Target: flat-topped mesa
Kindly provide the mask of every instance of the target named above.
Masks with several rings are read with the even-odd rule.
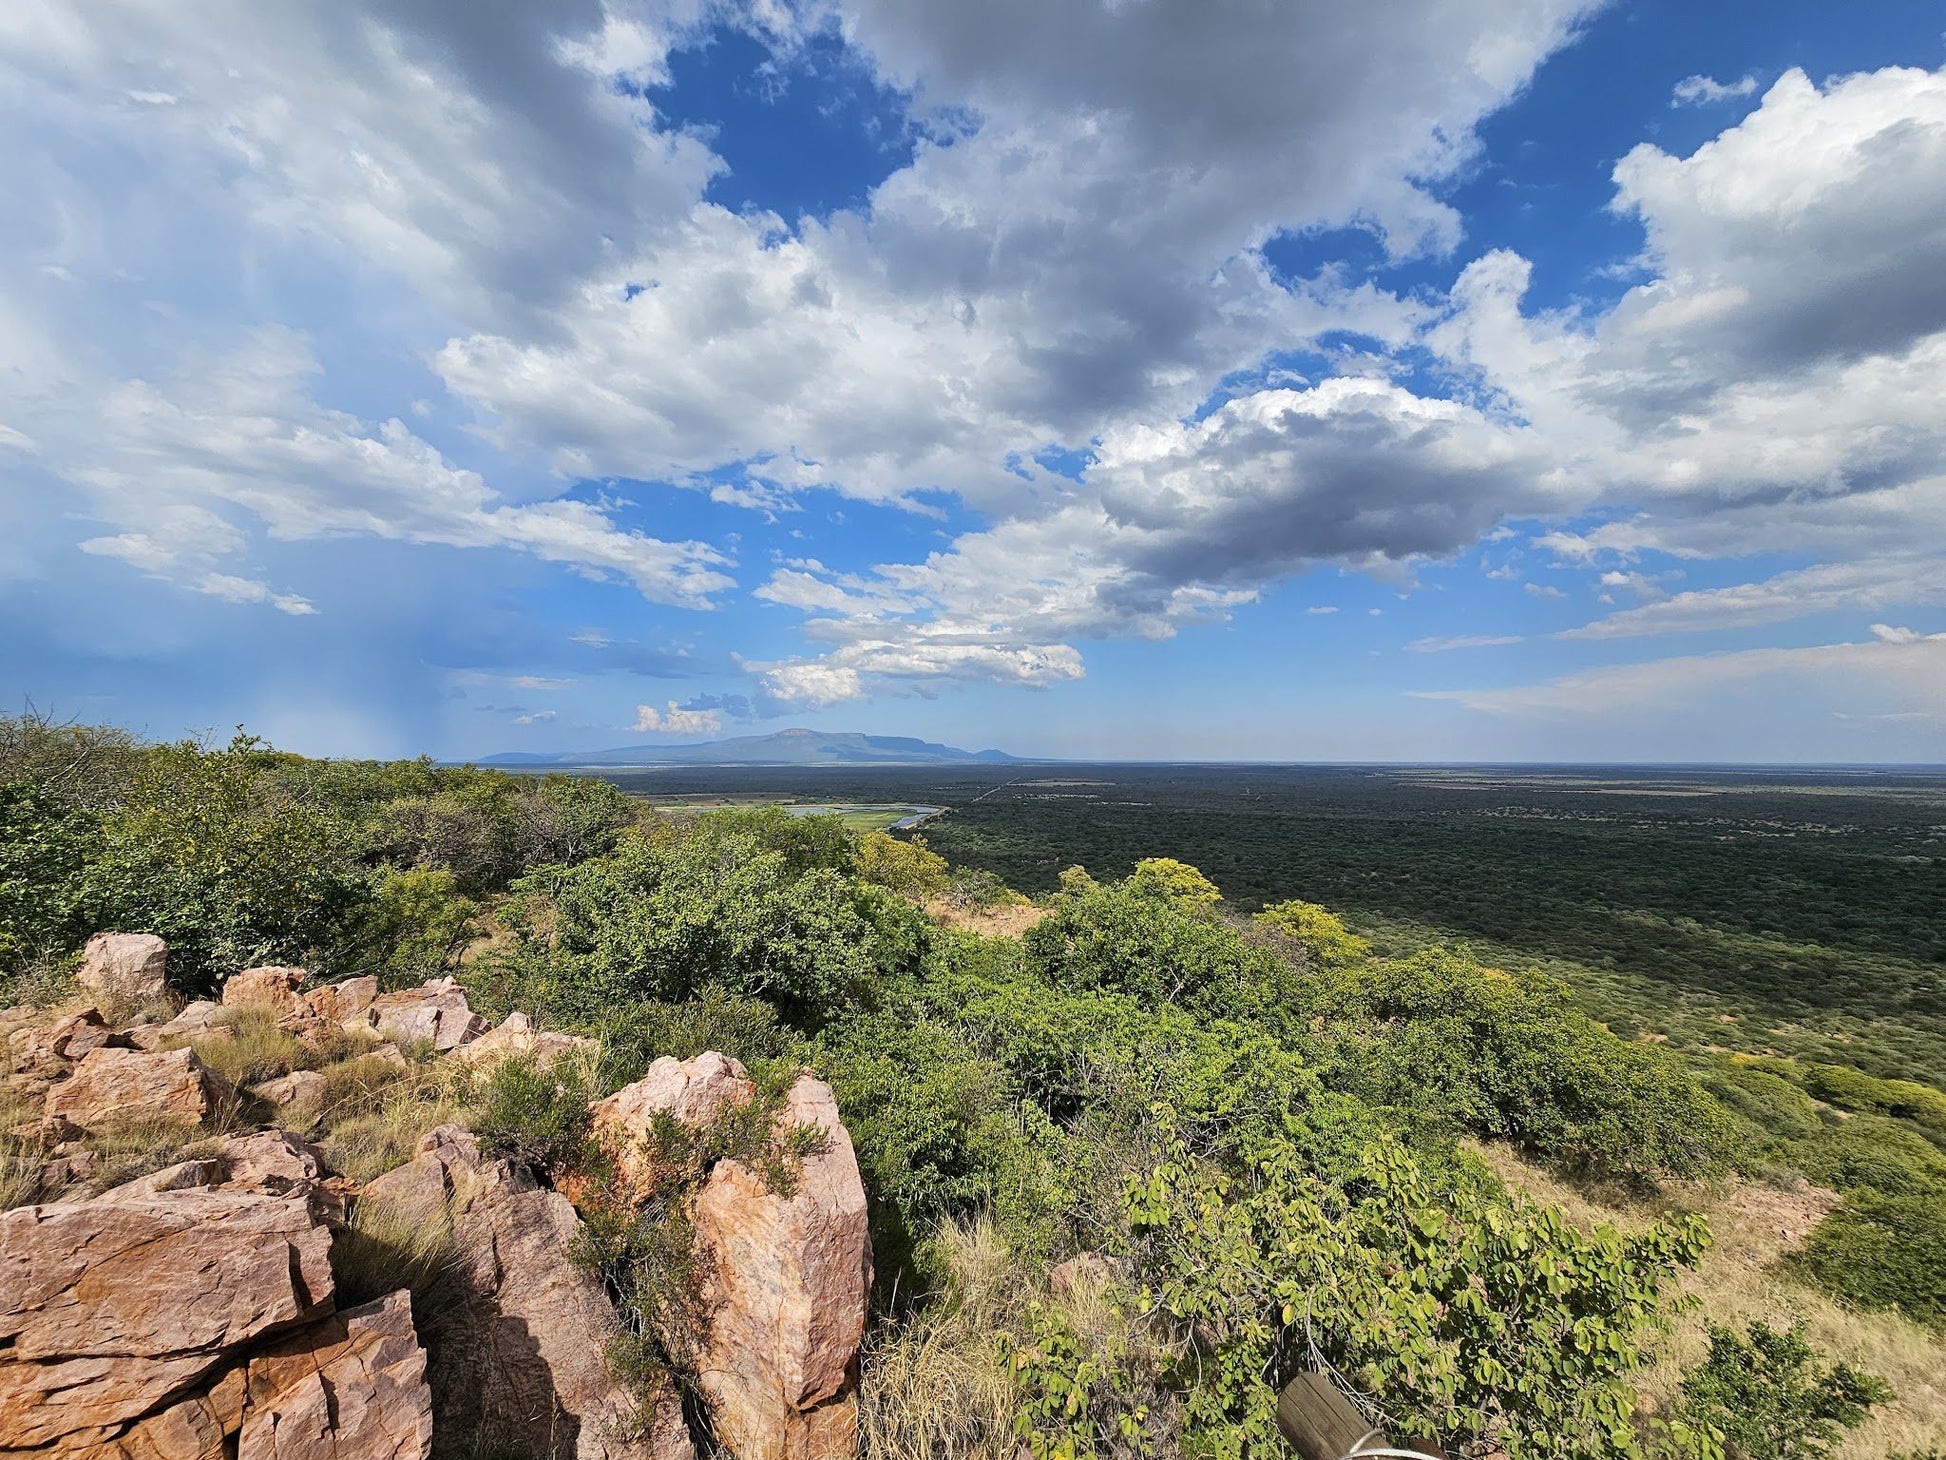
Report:
[[[865,1195],[855,1155],[829,1087],[807,1072],[798,1077],[773,1119],[773,1138],[801,1154],[790,1196],[772,1189],[761,1173],[730,1157],[716,1162],[687,1201],[687,1214],[693,1230],[693,1301],[675,1306],[662,1339],[678,1362],[695,1374],[717,1438],[739,1460],[838,1460],[855,1455],[857,1440],[856,1380],[873,1267]],[[693,1127],[757,1095],[742,1064],[712,1051],[688,1061],[657,1060],[643,1080],[594,1105],[597,1135],[610,1147],[627,1185],[639,1191],[661,1174],[645,1167],[645,1138],[659,1111]],[[820,1132],[815,1150],[793,1138],[803,1126]]]

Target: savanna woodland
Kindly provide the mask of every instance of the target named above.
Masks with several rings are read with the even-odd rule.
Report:
[[[308,1133],[342,1173],[361,1180],[400,1164],[433,1124],[457,1120],[545,1184],[586,1193],[601,1184],[587,1107],[662,1056],[731,1055],[771,1094],[807,1067],[831,1085],[865,1180],[877,1277],[858,1379],[860,1445],[869,1457],[1281,1456],[1278,1391],[1301,1373],[1327,1372],[1393,1440],[1460,1456],[1924,1456],[1946,1442],[1946,1103],[1927,1041],[1910,1069],[1883,1043],[1860,1068],[1830,1056],[1843,1039],[1821,1036],[1815,1052],[1650,1038],[1602,1004],[1620,985],[1559,976],[1595,962],[1603,924],[1570,925],[1575,887],[1544,887],[1544,926],[1566,925],[1552,964],[1508,907],[1506,869],[1456,864],[1454,890],[1487,876],[1502,937],[1468,946],[1332,910],[1340,878],[1256,846],[1229,902],[1230,857],[1199,869],[1149,847],[1100,865],[1002,877],[1027,854],[952,865],[913,833],[865,832],[772,805],[670,813],[600,780],[436,765],[308,761],[241,734],[227,745],[144,744],[118,732],[23,717],[0,722],[0,998],[13,1022],[75,1005],[78,950],[99,929],[160,934],[182,996],[210,995],[241,968],[282,963],[399,988],[449,973],[489,1018],[519,1009],[595,1052],[543,1071],[517,1058],[468,1075],[416,1049],[389,1063],[356,1046],[315,1049],[241,1015],[197,1050],[239,1087],[310,1068],[328,1083]],[[658,1231],[590,1202],[582,1252],[630,1314],[654,1314]],[[211,1135],[204,1131],[93,1131],[92,1190],[156,1169]],[[377,1293],[441,1254],[375,1231],[341,1286]],[[0,1135],[0,1187],[9,1206],[61,1200],[31,1149]],[[643,1320],[607,1360],[624,1372],[682,1370]],[[1937,971],[1934,941],[1871,954]],[[791,1150],[759,1152],[787,1184]],[[709,1136],[749,1155],[748,1129]],[[1628,975],[1629,946],[1614,944],[1610,972]]]

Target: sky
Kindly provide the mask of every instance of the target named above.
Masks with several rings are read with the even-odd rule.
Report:
[[[248,729],[306,754],[467,756],[696,740],[811,725],[1082,759],[1946,762],[1946,19],[1936,4],[1638,0],[988,0],[497,0],[10,0],[0,11],[0,687],[13,704],[165,738]]]

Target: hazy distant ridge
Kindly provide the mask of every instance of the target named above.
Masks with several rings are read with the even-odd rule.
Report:
[[[1012,762],[1020,758],[994,748],[974,752],[910,737],[874,736],[856,732],[824,732],[798,728],[757,736],[744,736],[683,745],[642,745],[598,751],[557,754],[507,753],[485,758],[481,764],[585,766],[799,765],[984,764]]]

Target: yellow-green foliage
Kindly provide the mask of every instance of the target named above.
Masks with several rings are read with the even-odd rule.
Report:
[[[1256,915],[1256,921],[1279,931],[1296,941],[1315,966],[1328,969],[1340,967],[1363,960],[1372,950],[1368,941],[1350,932],[1340,918],[1320,905],[1299,900],[1289,900],[1269,907]]]
[[[883,831],[871,831],[858,838],[856,873],[863,880],[919,900],[945,894],[951,882],[951,870],[946,860],[928,850],[923,839],[915,835],[910,841],[900,840]]]
[[[1129,890],[1142,894],[1163,897],[1191,907],[1213,907],[1222,901],[1222,894],[1215,884],[1195,867],[1172,858],[1147,858],[1137,862],[1126,884]]]

